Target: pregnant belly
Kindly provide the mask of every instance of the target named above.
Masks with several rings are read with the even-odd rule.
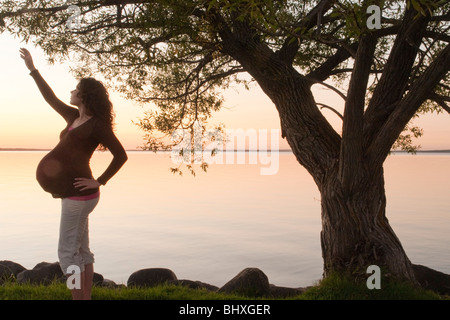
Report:
[[[37,180],[41,186],[44,190],[53,194],[63,194],[73,186],[71,186],[73,179],[68,172],[63,161],[53,157],[47,156],[42,159],[37,168],[36,175]]]

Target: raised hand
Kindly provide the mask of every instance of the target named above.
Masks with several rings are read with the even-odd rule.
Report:
[[[36,69],[34,65],[32,57],[30,53],[27,49],[23,48],[20,48],[20,54],[21,58],[25,61],[26,67],[31,71],[37,70]]]

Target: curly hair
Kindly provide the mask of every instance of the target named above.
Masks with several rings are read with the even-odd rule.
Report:
[[[94,117],[98,119],[104,124],[112,129],[114,126],[114,122],[115,114],[113,110],[113,106],[109,98],[109,94],[103,83],[93,78],[89,77],[90,78],[82,78],[79,82],[78,87],[79,91],[79,95],[88,113]]]

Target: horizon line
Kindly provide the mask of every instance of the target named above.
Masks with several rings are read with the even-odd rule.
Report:
[[[0,148],[0,151],[50,151],[54,149],[48,148]],[[127,152],[133,151],[144,152],[172,152],[172,150],[159,150],[153,151],[155,150],[133,149],[126,149]],[[242,151],[249,152],[260,152],[260,150],[258,149],[244,149],[246,150],[239,149],[236,149],[232,150],[222,150],[222,152],[244,152]],[[423,152],[450,152],[450,149],[430,149],[428,150],[419,150],[415,151],[418,153]],[[272,152],[292,152],[292,150],[290,149],[280,149],[278,150],[265,150],[263,151]],[[391,152],[400,153],[408,153],[408,151],[400,150],[391,150]]]

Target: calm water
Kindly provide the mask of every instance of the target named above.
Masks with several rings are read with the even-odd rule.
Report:
[[[258,267],[266,273],[271,283],[281,286],[297,287],[311,285],[322,276],[322,262],[319,235],[321,229],[320,212],[320,195],[312,179],[290,153],[280,153],[277,175],[261,175],[262,164],[240,164],[217,164],[209,166],[208,173],[198,171],[195,178],[186,172],[180,177],[172,174],[168,169],[174,166],[168,153],[129,152],[129,160],[125,166],[102,190],[101,200],[90,220],[91,246],[96,258],[95,270],[105,277],[124,284],[131,273],[142,268],[163,267],[172,269],[179,279],[197,280],[221,286],[246,267]],[[450,274],[450,201],[448,195],[450,188],[450,154],[399,155],[395,154],[388,159],[385,166],[388,203],[388,218],[413,263],[425,265]],[[30,269],[40,261],[57,262],[57,245],[59,222],[60,202],[41,190],[35,179],[35,168],[46,152],[0,152],[0,260],[12,260]],[[100,175],[111,159],[110,153],[96,153],[92,161],[94,176]]]

